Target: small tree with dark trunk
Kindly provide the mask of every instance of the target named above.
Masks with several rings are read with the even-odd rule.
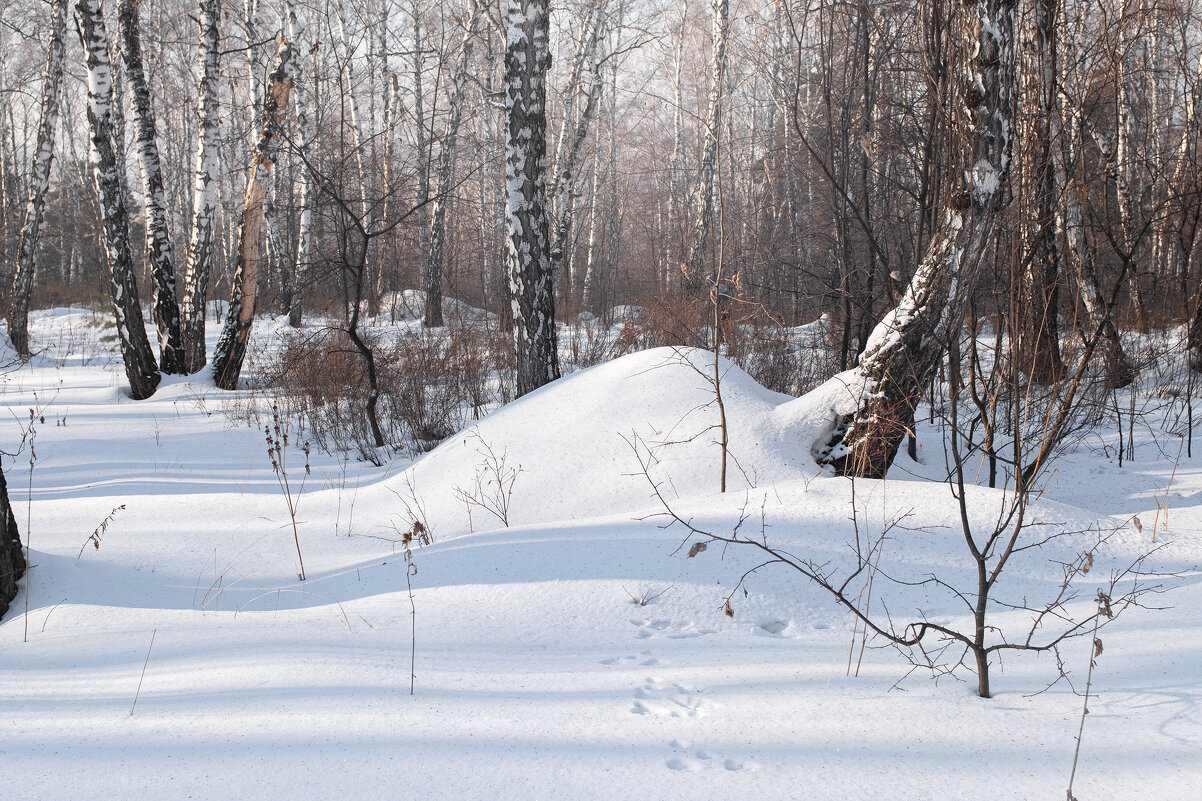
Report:
[[[23,553],[19,530],[12,510],[2,465],[0,465],[0,620],[4,616],[17,593],[18,587],[17,581],[24,575],[26,568],[26,561]]]

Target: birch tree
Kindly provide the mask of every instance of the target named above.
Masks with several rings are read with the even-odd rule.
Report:
[[[424,326],[439,327],[444,324],[442,312],[442,281],[444,252],[446,237],[446,209],[451,200],[454,183],[454,169],[459,131],[466,92],[472,44],[483,9],[481,0],[469,0],[470,8],[462,40],[456,57],[448,106],[449,117],[440,146],[436,191],[431,208],[429,245],[422,274],[425,297]]]
[[[146,255],[155,284],[153,312],[160,348],[159,368],[166,374],[180,374],[186,372],[186,362],[181,332],[180,312],[176,294],[174,255],[168,227],[167,206],[156,134],[156,123],[149,87],[144,73],[138,13],[140,0],[119,0],[118,18],[122,39],[122,55],[126,76],[132,96],[136,122],[136,139],[141,168],[146,219],[145,242]]]
[[[550,65],[548,0],[508,0],[505,70],[507,215],[508,231],[507,266],[517,359],[517,394],[522,396],[559,377],[546,190],[546,74]]]
[[[62,92],[65,48],[63,38],[66,21],[67,0],[52,0],[50,12],[50,32],[42,93],[41,113],[31,174],[24,222],[19,234],[17,259],[12,288],[12,302],[8,323],[9,336],[16,351],[23,359],[31,355],[28,331],[28,311],[36,269],[36,258],[42,231]]]
[[[300,179],[299,204],[299,218],[297,224],[297,242],[295,267],[291,272],[289,299],[289,325],[295,328],[301,325],[303,309],[304,294],[308,278],[312,247],[313,182],[310,170],[302,168]],[[295,66],[296,85],[293,89],[292,96],[296,127],[296,135],[303,148],[315,140],[311,112],[306,101],[302,57],[298,54]],[[304,43],[305,25],[298,17],[291,0],[285,0],[287,34],[296,47]]]
[[[199,0],[199,28],[201,73],[197,114],[198,132],[191,232],[187,260],[182,307],[182,327],[187,371],[194,374],[206,365],[205,325],[207,289],[214,259],[214,249],[219,243],[215,238],[218,178],[218,143],[220,132],[218,89],[220,74],[219,31],[220,0]]]
[[[712,224],[722,102],[726,72],[729,19],[729,0],[711,0],[711,45],[710,84],[704,126],[704,144],[694,205],[694,213],[685,262],[682,266],[685,276],[686,291],[697,292],[704,278],[705,268],[704,261],[708,250],[710,229]]]
[[[119,170],[114,148],[114,134],[112,122],[113,96],[113,75],[109,58],[109,47],[100,0],[77,0],[75,12],[84,51],[88,90],[87,115],[91,139],[94,178],[98,195],[97,203],[102,220],[107,260],[116,318],[116,327],[125,369],[133,399],[140,400],[151,396],[161,379],[146,332],[138,294],[130,241],[123,173]]]
[[[229,390],[236,389],[245,356],[248,336],[253,322],[262,257],[263,204],[275,162],[291,92],[296,83],[294,74],[296,54],[289,39],[281,35],[267,89],[263,98],[261,134],[256,144],[239,224],[234,275],[229,310],[213,356],[214,381],[218,387]]]
[[[983,254],[993,241],[1011,162],[1013,124],[1011,106],[1015,61],[1014,21],[1016,0],[978,0],[955,9],[953,59],[954,117],[950,122],[953,135],[961,138],[957,184],[945,193],[945,208],[925,254],[900,302],[875,326],[856,367],[845,379],[855,409],[838,418],[833,436],[817,456],[841,474],[883,479],[905,435],[913,430],[914,412],[923,390],[946,351],[948,337],[954,335],[962,288],[970,287]]]

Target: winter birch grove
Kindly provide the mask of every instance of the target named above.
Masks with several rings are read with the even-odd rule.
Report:
[[[786,342],[795,326],[824,321],[827,375],[847,369],[863,403],[818,450],[841,470],[878,474],[890,464],[965,317],[1014,345],[1023,376],[1050,388],[1070,379],[1087,351],[1090,374],[1112,389],[1137,379],[1143,358],[1122,337],[1133,330],[1172,330],[1202,368],[1202,290],[1199,99],[1202,13],[1181,0],[1016,0],[994,3],[773,0],[570,0],[564,3],[452,0],[437,7],[397,0],[109,0],[78,4],[88,49],[72,52],[62,2],[10,0],[0,73],[0,228],[9,336],[26,358],[41,348],[27,337],[28,309],[107,298],[114,304],[134,396],[152,393],[158,373],[206,368],[206,326],[224,325],[216,361],[218,384],[235,386],[254,314],[288,314],[291,322],[350,315],[354,295],[344,273],[334,197],[349,198],[373,237],[364,258],[366,315],[397,316],[412,308],[434,332],[459,323],[443,312],[455,300],[496,314],[512,343],[500,366],[514,365],[517,395],[554,380],[572,342],[564,327],[631,322],[630,336],[642,344],[710,344],[709,276],[727,276],[739,286],[727,317],[760,338],[726,343],[731,356],[764,371],[766,341]],[[141,301],[147,304],[161,345],[158,360],[144,343]],[[779,370],[776,388],[797,394],[813,385]]]

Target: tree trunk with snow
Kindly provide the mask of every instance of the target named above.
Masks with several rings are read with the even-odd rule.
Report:
[[[832,438],[817,456],[841,474],[880,479],[885,475],[907,433],[913,430],[915,406],[946,350],[947,337],[957,335],[961,288],[970,286],[984,251],[991,245],[1010,164],[1012,145],[1011,91],[1014,79],[1015,50],[1014,33],[1015,0],[981,0],[956,9],[953,86],[958,87],[950,123],[953,136],[963,137],[957,184],[946,193],[946,208],[902,301],[877,324],[847,382],[856,409],[839,417]]]
[[[454,167],[458,135],[466,91],[472,40],[476,36],[477,25],[483,10],[480,0],[470,0],[470,11],[457,57],[448,106],[449,117],[440,147],[436,195],[433,200],[430,218],[429,248],[427,252],[422,276],[425,295],[424,326],[439,327],[444,324],[442,312],[442,288],[443,258],[446,235],[446,208],[450,201],[454,185]]]
[[[180,311],[176,296],[174,256],[167,220],[167,207],[156,135],[156,123],[149,89],[143,68],[138,13],[138,0],[120,0],[118,17],[122,38],[122,55],[126,76],[132,96],[137,130],[136,136],[141,166],[146,216],[146,255],[155,283],[153,314],[160,346],[159,365],[163,373],[179,375],[187,371],[181,331]]]
[[[188,372],[197,372],[206,365],[205,325],[207,289],[214,259],[215,239],[215,216],[217,205],[219,118],[218,85],[220,70],[219,32],[220,0],[201,0],[199,21],[201,77],[198,94],[198,140],[193,198],[193,213],[181,312],[186,368]]]
[[[42,94],[41,115],[29,186],[25,218],[19,235],[17,261],[13,280],[12,301],[9,317],[9,336],[16,351],[24,359],[30,355],[28,332],[28,311],[36,267],[36,257],[41,237],[51,168],[55,147],[55,135],[59,115],[64,69],[64,36],[67,0],[52,0],[49,38]]]
[[[88,103],[87,114],[91,137],[94,177],[98,192],[97,204],[101,214],[120,347],[133,399],[141,400],[152,395],[161,378],[146,332],[136,283],[125,200],[124,178],[116,158],[111,114],[113,106],[113,80],[103,16],[99,0],[77,0],[75,11],[84,50],[88,87]]]
[[[288,38],[281,37],[267,89],[264,95],[261,118],[262,130],[254,153],[239,226],[234,276],[229,310],[213,356],[214,381],[218,387],[229,390],[236,389],[245,356],[248,336],[253,322],[262,253],[263,206],[268,183],[274,166],[284,117],[287,111],[290,94],[295,84],[294,66],[296,55]]]
[[[517,359],[517,394],[521,396],[559,377],[546,192],[546,74],[550,65],[548,0],[509,0],[505,63],[507,220],[508,224],[507,261]]]

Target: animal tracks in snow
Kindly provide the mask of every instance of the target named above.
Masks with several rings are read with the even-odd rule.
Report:
[[[735,759],[727,758],[706,749],[692,747],[688,741],[674,740],[668,744],[676,753],[665,762],[665,766],[673,771],[699,772],[708,769],[715,769],[719,768],[732,772],[754,770],[758,767],[752,763],[745,763]]]
[[[654,678],[648,678],[644,684],[635,690],[635,701],[631,711],[633,714],[672,717],[703,717],[718,706],[714,703],[702,697],[703,690],[674,683],[667,683]]]
[[[638,655],[628,655],[620,657],[612,657],[601,660],[600,664],[608,666],[617,665],[628,665],[635,664],[645,667],[653,667],[661,664],[660,660],[651,655],[652,651],[643,651]]]
[[[715,629],[699,628],[692,622],[682,623],[665,619],[656,619],[644,618],[630,620],[631,625],[639,628],[635,635],[639,639],[661,638],[680,639],[700,637],[716,633]]]

